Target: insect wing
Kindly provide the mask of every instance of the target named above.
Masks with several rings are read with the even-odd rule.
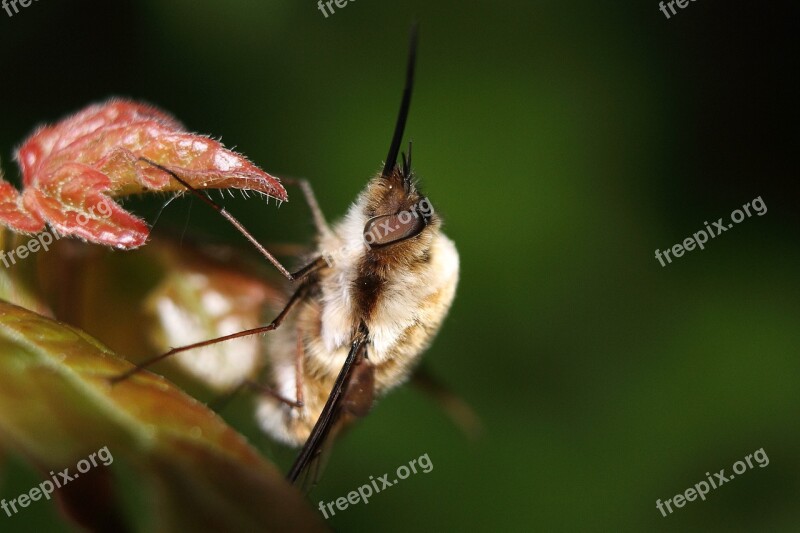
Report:
[[[363,416],[367,411],[360,407],[367,401],[371,407],[374,384],[371,365],[367,358],[367,346],[366,333],[362,331],[352,342],[350,350],[323,409],[310,435],[297,457],[287,477],[293,483],[297,483],[307,492],[311,490],[319,478],[336,436],[351,420],[355,416]]]

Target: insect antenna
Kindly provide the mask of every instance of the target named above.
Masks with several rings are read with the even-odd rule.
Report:
[[[404,180],[407,191],[410,184],[412,168],[411,162],[412,148],[412,143],[413,142],[409,141],[408,150],[408,155],[402,152],[401,157],[403,162],[402,173]]]

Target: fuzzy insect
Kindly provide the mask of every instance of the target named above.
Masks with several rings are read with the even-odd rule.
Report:
[[[206,349],[219,343],[270,332],[265,344],[268,372],[267,383],[249,383],[260,392],[255,413],[262,429],[280,442],[303,447],[288,476],[294,482],[319,459],[322,449],[343,428],[368,413],[375,399],[408,380],[439,328],[453,301],[459,276],[459,259],[455,246],[441,231],[441,219],[419,187],[412,172],[410,151],[396,164],[411,101],[416,57],[416,31],[413,30],[402,103],[383,170],[371,179],[341,221],[329,227],[307,182],[298,181],[313,212],[318,233],[315,253],[306,259],[307,266],[294,275],[280,269],[295,286],[286,306],[270,324],[175,348],[134,368],[120,380],[155,362],[180,353],[183,364],[191,366],[189,350]],[[164,324],[180,321],[180,317],[166,311],[159,316]]]
[[[310,206],[318,233],[314,253],[301,258],[306,266],[292,274],[233,217],[199,190],[214,183],[259,191],[280,199],[286,199],[280,181],[241,160],[229,173],[215,163],[220,158],[200,159],[201,153],[178,157],[187,135],[165,115],[150,108],[97,108],[71,119],[78,134],[85,130],[102,140],[102,148],[88,156],[71,149],[74,139],[48,140],[48,129],[43,129],[19,151],[24,166],[28,145],[39,150],[25,175],[32,199],[6,190],[6,204],[0,203],[0,220],[23,231],[38,231],[39,225],[23,227],[16,222],[39,209],[37,192],[71,161],[60,153],[83,158],[81,172],[62,176],[62,184],[99,173],[107,176],[95,192],[110,196],[150,189],[188,191],[222,214],[292,283],[288,300],[269,325],[255,326],[242,310],[265,305],[268,293],[245,281],[194,264],[151,293],[148,305],[160,324],[161,344],[178,347],[138,364],[112,381],[117,384],[155,363],[171,357],[205,381],[226,390],[238,383],[258,391],[256,417],[262,429],[278,441],[302,448],[287,477],[294,482],[318,465],[322,453],[338,432],[369,412],[376,399],[412,377],[423,353],[437,333],[454,299],[459,273],[459,257],[453,242],[441,232],[441,218],[417,183],[411,165],[411,149],[397,164],[413,88],[417,40],[413,29],[402,102],[383,169],[371,179],[341,221],[329,227],[307,181],[283,179],[283,183],[299,185]],[[181,299],[187,292],[195,295],[220,332],[217,338],[195,341],[198,329]],[[176,137],[167,153],[148,149],[158,137],[131,145],[123,131],[144,136],[150,128],[173,128]],[[130,247],[143,243],[148,231],[142,223]],[[59,223],[57,213],[35,219],[37,223]],[[85,239],[108,244],[93,233],[73,232]],[[208,146],[208,150],[231,157],[221,146]],[[429,381],[422,385],[440,395],[442,390]],[[263,361],[265,380],[254,378]],[[192,142],[211,140],[197,136]],[[257,335],[269,333],[261,342]]]

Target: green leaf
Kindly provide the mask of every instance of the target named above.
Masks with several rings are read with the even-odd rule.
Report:
[[[83,332],[0,300],[0,446],[22,454],[45,473],[70,467],[74,473],[77,462],[106,446],[115,459],[121,458],[145,476],[155,530],[217,530],[232,531],[295,530],[312,531],[325,529],[322,520],[274,466],[266,462],[249,444],[214,413],[160,377],[144,372],[112,387],[108,379],[130,368],[129,364]],[[106,468],[113,475],[113,465]]]

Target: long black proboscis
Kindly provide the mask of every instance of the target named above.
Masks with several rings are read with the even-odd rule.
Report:
[[[408,61],[406,73],[406,80],[402,99],[393,137],[382,174],[384,177],[390,175],[396,166],[397,157],[399,152],[409,111],[414,81],[414,76],[416,61],[416,54],[418,38],[418,27],[415,23],[411,29]]]

